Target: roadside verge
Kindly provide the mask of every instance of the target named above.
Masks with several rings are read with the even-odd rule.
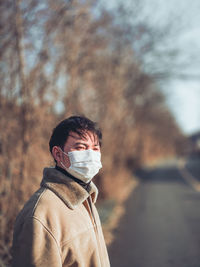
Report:
[[[181,174],[184,179],[195,191],[200,192],[200,182],[187,170],[186,165],[186,160],[184,159],[180,159],[178,163],[178,168]]]
[[[111,244],[114,240],[114,231],[118,226],[121,218],[124,214],[125,213],[125,209],[124,205],[126,201],[130,195],[135,189],[138,186],[139,182],[134,176],[126,185],[123,189],[123,198],[119,201],[109,201],[98,207],[99,214],[102,221],[102,225],[105,239],[107,246],[110,246]],[[109,214],[108,215],[104,215],[104,214],[109,212]]]

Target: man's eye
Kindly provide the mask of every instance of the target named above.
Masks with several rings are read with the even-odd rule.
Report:
[[[75,148],[77,149],[75,150],[82,150],[86,148],[83,146],[79,146]]]

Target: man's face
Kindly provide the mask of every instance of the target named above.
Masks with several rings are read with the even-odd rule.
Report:
[[[77,133],[71,132],[68,137],[63,149],[64,152],[67,153],[71,151],[79,151],[91,149],[95,151],[100,151],[100,147],[98,137],[94,134],[90,132],[86,132],[84,136],[84,137],[79,136]],[[52,152],[53,155],[57,162],[57,166],[62,167],[62,164],[59,162],[62,162],[68,169],[70,166],[70,161],[68,156],[62,152],[61,148],[57,146],[54,146]]]

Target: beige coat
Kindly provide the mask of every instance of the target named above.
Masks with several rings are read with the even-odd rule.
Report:
[[[110,266],[107,252],[99,218],[97,211],[94,205],[97,197],[97,187],[92,182],[88,192],[80,185],[54,168],[45,168],[41,187],[30,199],[26,204],[18,216],[15,223],[13,239],[13,267],[28,267],[32,266],[39,267],[106,267]]]

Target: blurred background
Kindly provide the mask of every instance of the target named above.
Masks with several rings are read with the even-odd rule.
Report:
[[[0,266],[7,266],[10,259],[10,249],[13,225],[16,215],[30,195],[37,189],[41,179],[43,167],[54,164],[48,150],[48,142],[53,128],[60,121],[68,116],[82,114],[99,123],[103,133],[103,145],[102,149],[103,169],[95,180],[100,192],[99,203],[106,200],[121,201],[126,195],[127,186],[132,178],[133,171],[144,166],[185,156],[192,151],[199,154],[200,118],[200,59],[199,55],[200,45],[200,2],[196,0],[169,0],[139,0],[114,1],[98,0],[7,0],[0,2],[0,129]]]

